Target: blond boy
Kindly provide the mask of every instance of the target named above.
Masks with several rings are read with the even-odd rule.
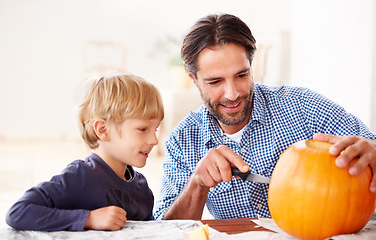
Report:
[[[9,225],[16,229],[50,231],[66,230],[71,231],[81,231],[85,229],[104,230],[118,230],[122,228],[127,220],[153,220],[152,213],[154,198],[144,176],[136,171],[133,167],[143,168],[152,149],[158,143],[156,132],[164,115],[162,100],[158,90],[151,84],[137,76],[123,74],[103,77],[92,83],[88,92],[80,108],[79,114],[81,135],[92,152],[85,160],[76,160],[66,167],[61,174],[55,176],[50,180],[28,190],[21,199],[14,204],[8,212],[6,220]]]

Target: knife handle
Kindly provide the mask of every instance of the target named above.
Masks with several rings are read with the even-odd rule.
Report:
[[[235,167],[231,167],[231,171],[233,176],[239,176],[244,182],[249,174],[249,172],[248,171],[244,173],[239,170],[239,169]]]

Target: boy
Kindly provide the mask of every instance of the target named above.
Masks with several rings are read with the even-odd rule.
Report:
[[[93,83],[80,107],[79,115],[81,136],[93,152],[84,160],[77,160],[68,165],[60,175],[56,175],[50,180],[28,190],[20,200],[13,205],[7,214],[6,221],[13,228],[26,230],[55,231],[65,230],[72,231],[81,231],[85,229],[102,230],[118,230],[122,228],[127,220],[153,220],[152,212],[154,201],[153,195],[144,176],[134,170],[132,166],[140,168],[144,166],[149,153],[158,142],[156,132],[164,115],[163,105],[160,94],[153,85],[138,77],[126,74],[103,77]]]

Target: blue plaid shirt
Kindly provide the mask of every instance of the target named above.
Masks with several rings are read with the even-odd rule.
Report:
[[[251,171],[265,176],[270,177],[281,153],[290,145],[300,140],[311,139],[315,133],[323,133],[337,135],[356,135],[376,140],[376,135],[369,130],[357,117],[346,112],[343,108],[319,94],[307,89],[287,86],[275,87],[254,84],[254,99],[251,117],[245,128],[239,144],[228,138],[223,132],[214,118],[203,104],[197,111],[192,112],[178,124],[166,141],[166,154],[163,166],[164,172],[159,200],[157,201],[154,215],[155,219],[162,219],[165,212],[184,188],[200,159],[204,157],[211,148],[215,148],[221,145],[225,145],[241,156],[250,167]],[[206,204],[210,213],[217,219],[236,218],[270,217],[267,200],[268,196],[268,185],[254,182],[248,182],[233,177],[232,182],[223,182],[210,189]]]

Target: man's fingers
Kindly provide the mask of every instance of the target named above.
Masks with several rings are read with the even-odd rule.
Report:
[[[358,161],[349,168],[349,174],[354,176],[360,174],[364,169],[365,168],[370,164],[372,160],[372,156],[369,154],[365,154],[361,156]]]
[[[228,182],[232,180],[231,166],[236,166],[240,171],[245,172],[249,170],[249,167],[240,156],[233,151],[229,147],[222,145],[217,148],[208,150],[209,151],[204,158],[200,160],[196,167],[195,174],[195,178],[198,184],[208,187],[212,187],[223,181]]]
[[[313,140],[321,141],[331,143],[333,144],[329,150],[330,154],[335,155],[333,156],[338,156],[343,149],[343,144],[338,145],[338,141],[340,141],[340,137],[332,135],[324,134],[320,133],[316,133],[313,137]]]
[[[369,165],[373,173],[372,174],[372,180],[371,180],[369,188],[372,193],[376,193],[376,161],[372,161],[371,159],[371,163],[370,161]]]
[[[337,136],[325,134],[318,133],[313,136],[314,141],[315,140],[327,142],[334,144],[329,148],[329,153],[335,156],[341,155],[345,153],[344,157],[339,157],[338,162],[340,168],[340,165],[346,166],[350,160],[351,161],[354,158],[360,153],[360,149],[362,149],[362,146],[359,146],[359,138],[354,136]]]
[[[341,168],[346,168],[353,159],[358,158],[354,164],[350,166],[348,170],[349,174],[354,176],[360,174],[368,165],[371,167],[373,174],[372,179],[370,183],[370,192],[376,192],[376,149],[375,142],[371,140],[355,136],[336,136],[324,134],[315,134],[313,137],[314,140],[325,141],[333,144],[329,150],[331,155],[338,156],[336,160],[336,165]]]
[[[350,162],[352,160],[360,155],[362,151],[359,145],[359,144],[354,143],[353,145],[351,140],[350,142],[348,139],[344,139],[334,146],[338,152],[339,153],[335,152],[328,151],[335,156],[338,156],[336,160],[336,165],[341,168],[343,168],[347,166]]]
[[[213,187],[217,185],[217,182],[213,179],[211,175],[207,169],[205,169],[203,173],[200,174],[196,174],[196,177],[200,185],[202,185],[208,187]]]
[[[225,145],[221,145],[218,149],[226,159],[229,162],[236,167],[242,172],[250,171],[249,170],[249,165],[246,163],[244,161],[239,155],[226,146]],[[228,169],[230,169],[229,167]]]
[[[330,143],[336,143],[339,139],[340,137],[332,135],[324,134],[320,133],[316,133],[315,135],[314,133],[313,140],[315,140],[322,141]]]
[[[208,166],[207,170],[213,181],[215,181],[217,183],[221,182],[222,180],[221,168],[220,170],[214,163],[210,166]]]

